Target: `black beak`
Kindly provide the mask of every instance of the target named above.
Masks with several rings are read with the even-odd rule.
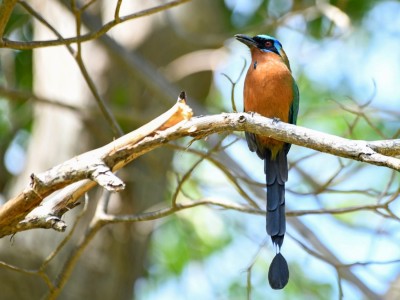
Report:
[[[257,44],[252,37],[242,34],[236,34],[235,37],[237,40],[243,43],[249,47],[257,47]]]

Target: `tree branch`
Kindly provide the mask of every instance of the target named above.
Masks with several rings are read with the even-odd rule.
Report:
[[[94,186],[94,181],[108,190],[117,191],[124,188],[124,183],[112,173],[124,166],[132,160],[148,151],[141,149],[140,153],[135,153],[134,146],[141,140],[150,135],[153,135],[156,131],[171,127],[183,120],[188,120],[192,115],[192,111],[185,103],[185,94],[182,92],[178,101],[171,109],[140,128],[120,138],[109,144],[97,149],[87,152],[56,166],[49,170],[39,174],[32,174],[30,184],[24,191],[14,198],[10,200],[0,208],[0,237],[20,231],[29,228],[25,221],[24,226],[18,228],[18,223],[21,221],[48,196],[54,192],[79,181],[86,179],[92,180],[85,184],[87,189],[77,187],[77,190],[84,192]],[[43,226],[43,220],[55,221],[51,217],[55,214],[47,214],[46,218],[41,214],[30,219],[35,220],[40,219]],[[69,208],[64,207],[58,211],[64,210]],[[75,206],[72,202],[68,207]],[[158,146],[154,145],[151,150]]]
[[[68,45],[72,43],[84,42],[98,38],[106,33],[118,24],[138,18],[146,16],[157,13],[190,1],[191,0],[176,0],[170,2],[147,9],[135,13],[120,17],[109,22],[105,24],[100,28],[87,34],[73,37],[69,38],[52,40],[23,42],[24,41],[14,41],[3,38],[0,42],[0,48],[8,48],[22,50],[26,50],[51,46]],[[7,0],[3,3],[11,2],[15,4],[16,0]],[[0,30],[1,28],[1,20],[0,22]],[[0,18],[1,16],[1,10],[0,12]]]
[[[28,100],[40,103],[48,104],[53,106],[67,109],[71,111],[79,114],[83,114],[83,113],[78,106],[75,106],[70,104],[55,100],[52,100],[40,97],[28,91],[23,91],[6,87],[2,85],[0,85],[0,96],[2,96],[10,100],[17,101],[28,101]]]
[[[398,139],[396,140],[385,140],[368,142],[368,146],[375,151],[384,155],[391,156],[400,156],[400,144]]]
[[[115,136],[119,137],[123,135],[123,132],[110,109],[106,103],[106,101],[102,98],[85,65],[82,58],[81,43],[79,40],[77,43],[77,52],[72,48],[70,44],[65,44],[65,46],[76,62],[80,70],[82,75],[86,82],[88,87],[92,94],[101,112],[106,120],[109,124]],[[23,1],[18,2],[35,18],[45,26],[59,38],[59,40],[64,41],[64,39],[60,33],[44,18],[27,3]],[[76,25],[77,37],[81,37],[81,11],[77,9],[73,1],[73,11],[76,21]]]
[[[138,157],[169,142],[184,137],[191,136],[198,140],[214,133],[238,131],[246,131],[271,137],[275,139],[339,156],[390,168],[400,171],[400,159],[383,155],[373,150],[369,145],[373,145],[383,153],[394,152],[384,146],[397,149],[400,144],[400,140],[367,142],[362,140],[351,140],[266,118],[259,115],[244,113],[235,113],[214,115],[194,118],[190,118],[192,114],[191,110],[184,102],[185,95],[181,94],[180,99],[169,111],[140,128],[100,148],[87,152],[65,162],[43,173],[31,175],[31,183],[21,194],[9,201],[0,208],[0,237],[20,231],[17,225],[21,221],[50,194],[76,182],[72,194],[77,190],[84,192],[95,186],[94,182],[111,191],[117,191],[124,188],[124,183],[111,173],[121,168]],[[72,200],[64,196],[62,200],[64,207],[57,206],[59,212],[75,205],[78,198],[83,194],[78,193]],[[51,217],[54,213],[46,216],[50,221],[54,221]],[[85,179],[84,183],[76,183]]]

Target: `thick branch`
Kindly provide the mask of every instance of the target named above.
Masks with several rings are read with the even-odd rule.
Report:
[[[368,146],[375,151],[382,154],[390,156],[400,156],[400,143],[398,139],[396,140],[385,140],[368,142]]]
[[[111,171],[115,171],[122,167],[139,155],[132,155],[130,159],[120,153],[135,153],[132,150],[127,152],[125,149],[136,144],[145,137],[154,134],[156,130],[161,130],[167,127],[175,125],[184,119],[190,119],[192,112],[190,108],[185,104],[184,99],[185,95],[182,93],[177,103],[169,110],[149,123],[103,147],[87,152],[58,165],[47,171],[39,174],[32,174],[29,186],[21,194],[10,200],[0,208],[0,237],[16,232],[16,225],[25,218],[25,216],[41,203],[45,198],[54,192],[83,179],[90,179],[109,190],[118,191],[124,188],[124,184],[120,179],[113,175]],[[30,217],[34,220],[47,220],[42,216]],[[26,221],[23,227],[19,226],[20,230],[27,229]],[[92,182],[88,182],[88,186],[94,186]],[[79,190],[85,190],[83,187]]]
[[[266,118],[259,115],[252,116],[246,113],[233,113],[201,117],[193,119],[185,124],[177,131],[172,135],[185,133],[185,131],[192,132],[191,136],[200,138],[215,133],[230,131],[247,131],[271,137],[275,139],[320,151],[342,157],[365,162],[376,165],[389,167],[400,172],[400,159],[383,155],[382,153],[398,153],[391,150],[400,148],[400,139],[387,141],[376,141],[370,142],[362,140],[353,140],[347,139],[305,128]],[[376,152],[369,145],[380,151],[381,153]],[[168,136],[174,139],[176,137]]]
[[[115,176],[110,176],[110,171],[115,171],[121,168],[136,158],[164,144],[182,137],[189,136],[200,139],[212,134],[233,131],[247,131],[272,137],[276,139],[335,155],[376,165],[388,167],[400,171],[400,160],[375,152],[369,145],[375,145],[379,142],[370,142],[345,139],[336,136],[262,117],[263,116],[244,113],[235,113],[207,116],[189,119],[191,115],[190,108],[179,102],[170,111],[137,130],[126,135],[101,148],[82,154],[41,174],[33,175],[30,187],[0,208],[0,237],[12,233],[15,229],[15,225],[19,222],[46,197],[55,191],[83,179],[90,179],[111,190],[117,190],[123,188],[123,183],[118,181]],[[380,146],[380,151],[384,152],[389,150],[383,147],[385,143],[391,147],[398,147],[400,140],[384,141]],[[112,182],[107,185],[100,179],[111,178]],[[173,114],[180,110],[178,119]],[[90,181],[82,185],[89,184],[94,187],[94,183]],[[188,121],[180,122],[183,118]],[[82,186],[82,190],[88,190]],[[103,175],[98,178],[99,173]],[[186,118],[181,116],[186,114]],[[72,205],[69,200],[68,205]],[[76,197],[73,201],[77,201]]]

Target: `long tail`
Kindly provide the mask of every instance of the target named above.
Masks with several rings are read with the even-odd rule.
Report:
[[[265,164],[265,168],[267,191],[267,205],[266,226],[267,232],[271,237],[273,244],[277,246],[277,253],[270,265],[268,276],[270,286],[274,289],[281,289],[288,283],[289,275],[289,271],[287,262],[280,252],[286,230],[285,207],[285,182],[287,181],[288,175],[287,152],[283,150],[279,151],[276,157],[272,157],[271,151],[266,150],[264,160]]]

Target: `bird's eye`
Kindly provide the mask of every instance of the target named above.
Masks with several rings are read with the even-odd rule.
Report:
[[[266,48],[270,48],[273,47],[273,42],[270,40],[269,40],[265,42],[265,46]]]

